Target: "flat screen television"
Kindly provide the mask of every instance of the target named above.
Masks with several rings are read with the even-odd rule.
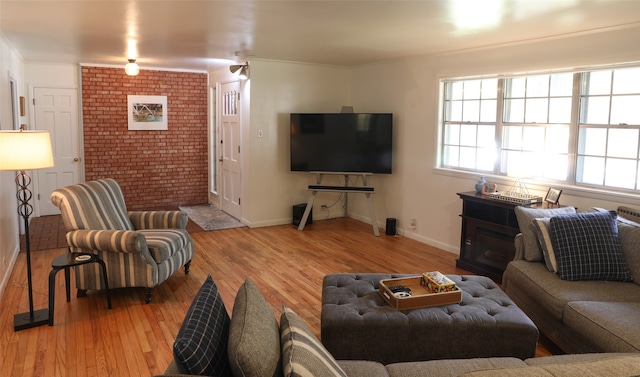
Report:
[[[291,113],[290,118],[290,135],[291,171],[306,171],[388,174],[392,174],[392,114],[388,113]]]

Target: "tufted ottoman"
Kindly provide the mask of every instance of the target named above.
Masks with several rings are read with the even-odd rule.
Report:
[[[378,293],[379,280],[416,275],[364,274],[333,274],[325,276],[323,283],[321,320],[321,339],[326,348],[339,360],[372,360],[386,364],[399,362],[441,359],[512,356],[522,359],[534,357],[538,338],[538,328],[491,279],[480,276],[448,275],[463,292],[462,301],[458,304],[400,311],[390,307]]]

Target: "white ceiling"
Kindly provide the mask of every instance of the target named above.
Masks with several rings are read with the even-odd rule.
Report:
[[[351,66],[408,56],[440,53],[543,38],[558,37],[610,28],[640,27],[640,0],[523,0],[323,1],[302,0],[292,1],[204,1],[118,1],[0,0],[0,30],[26,61],[119,65],[125,65],[128,55],[128,39],[137,41],[136,56],[141,67],[206,70],[249,58],[294,61]]]

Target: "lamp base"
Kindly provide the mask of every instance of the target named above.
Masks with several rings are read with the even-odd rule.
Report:
[[[35,327],[49,324],[49,312],[48,308],[34,311],[32,318],[30,312],[22,313],[14,315],[14,331],[18,331]]]

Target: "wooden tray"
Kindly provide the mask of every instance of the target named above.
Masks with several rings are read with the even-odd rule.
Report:
[[[379,282],[379,293],[389,305],[399,310],[403,310],[426,307],[447,305],[461,302],[462,296],[462,290],[457,286],[455,291],[436,293],[430,293],[425,287],[421,285],[421,276],[391,279],[384,279]],[[412,295],[409,297],[401,298],[395,297],[388,287],[402,285],[411,289]]]

